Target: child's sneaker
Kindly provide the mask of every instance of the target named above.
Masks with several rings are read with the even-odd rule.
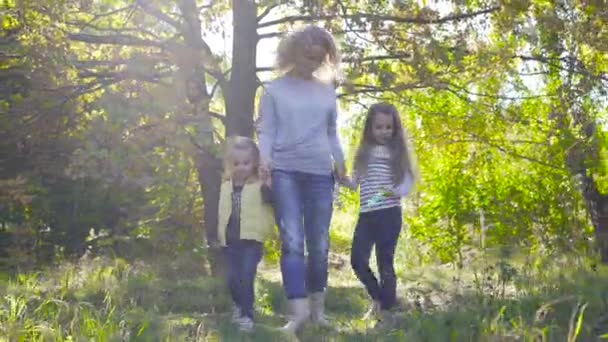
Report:
[[[250,332],[253,330],[254,324],[253,320],[250,318],[246,316],[242,316],[237,320],[237,324],[239,328],[240,331],[245,332]]]
[[[233,304],[232,308],[231,321],[236,324],[241,317],[241,311],[239,307],[235,304]]]

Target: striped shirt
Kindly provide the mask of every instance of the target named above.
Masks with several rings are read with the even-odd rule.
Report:
[[[409,193],[413,184],[413,177],[407,172],[401,183],[395,186],[393,179],[393,174],[391,168],[391,159],[390,150],[385,146],[378,145],[373,147],[370,152],[366,175],[357,175],[354,171],[353,176],[353,182],[354,186],[359,185],[360,189],[360,212],[367,212],[399,206],[401,206],[401,198]]]

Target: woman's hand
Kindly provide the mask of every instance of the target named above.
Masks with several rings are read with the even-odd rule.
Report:
[[[342,184],[346,184],[347,181],[348,183],[348,178],[346,175],[345,167],[342,163],[342,165],[336,165],[334,171],[335,176],[338,183]]]
[[[266,186],[271,187],[271,166],[270,162],[266,161],[262,161],[261,160],[259,169],[260,175],[260,180],[261,180],[263,184],[268,185]]]

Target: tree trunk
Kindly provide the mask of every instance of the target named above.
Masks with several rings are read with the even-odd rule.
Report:
[[[600,254],[602,263],[608,263],[608,195],[604,195],[600,194],[596,183],[591,176],[585,176],[583,179],[583,194],[590,216],[594,228],[595,238],[596,239],[595,244],[597,249]]]
[[[204,203],[203,216],[203,221],[205,236],[209,252],[209,256],[208,260],[210,265],[212,274],[217,276],[222,271],[223,267],[222,257],[220,251],[215,244],[218,238],[217,234],[218,216],[218,209],[219,195],[221,183],[221,162],[217,157],[203,149],[197,162],[198,179],[200,184]]]
[[[256,64],[256,53],[258,37],[257,32],[257,9],[255,3],[249,0],[233,0],[233,54],[228,93],[224,95],[227,115],[226,119],[226,136],[239,135],[253,137],[253,120],[255,96],[257,87]]]

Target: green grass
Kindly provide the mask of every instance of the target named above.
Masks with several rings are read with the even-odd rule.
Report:
[[[346,242],[339,240],[332,248],[327,310],[335,325],[335,330],[323,330],[308,324],[297,336],[303,341],[591,341],[608,332],[608,309],[606,301],[608,294],[608,268],[596,264],[591,258],[557,255],[538,256],[524,255],[501,258],[492,253],[471,253],[462,270],[449,265],[421,264],[406,255],[415,253],[407,242],[402,242],[396,263],[399,282],[400,307],[395,314],[395,324],[392,329],[375,330],[372,323],[361,320],[368,304],[367,295],[352,273],[348,261]],[[258,326],[252,334],[240,334],[229,322],[230,301],[222,286],[222,280],[205,275],[202,256],[195,253],[182,253],[179,258],[160,257],[143,262],[104,257],[89,258],[40,271],[9,277],[5,275],[0,282],[0,341],[269,341],[287,340],[276,328],[285,322],[286,304],[275,257],[267,258],[260,268],[257,284],[256,311]]]
[[[507,341],[575,341],[589,341],[608,331],[605,285],[608,281],[608,270],[594,265],[591,261],[563,257],[533,258],[528,263],[511,261],[506,263],[489,255],[477,259],[459,271],[448,265],[433,265],[406,267],[407,263],[399,262],[399,293],[402,304],[396,315],[394,329],[374,330],[371,323],[360,320],[368,303],[366,293],[356,280],[347,264],[336,263],[331,271],[327,308],[336,328],[333,332],[309,326],[298,334],[301,341],[318,341],[320,336],[329,341]],[[11,341],[120,341],[124,340],[143,341],[170,340],[229,341],[233,340],[276,341],[286,338],[275,329],[283,323],[286,305],[276,264],[268,262],[260,269],[260,277],[257,283],[257,319],[259,326],[253,334],[241,335],[228,322],[229,301],[220,281],[191,272],[197,260],[192,258],[175,263],[150,264],[107,258],[89,259],[36,273],[21,274],[2,284],[3,297],[0,301],[0,339]]]

